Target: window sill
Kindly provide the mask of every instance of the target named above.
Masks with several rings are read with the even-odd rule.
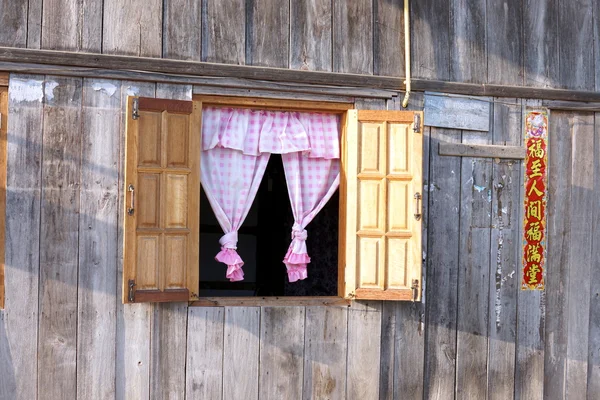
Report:
[[[195,301],[190,302],[190,306],[200,306],[204,307],[211,306],[243,306],[247,307],[266,306],[351,306],[351,299],[347,299],[335,296],[311,297],[302,297],[290,296],[288,297],[205,297]]]

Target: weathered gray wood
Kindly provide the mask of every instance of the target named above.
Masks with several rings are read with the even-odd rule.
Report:
[[[595,75],[596,91],[600,91],[600,40],[594,40],[594,51],[595,59],[594,61],[596,74]],[[593,16],[594,14],[593,32],[594,38],[600,38],[600,23],[599,25],[600,17],[600,2],[593,2]],[[595,116],[598,118],[598,115]]]
[[[544,107],[546,107],[552,110],[569,111],[579,111],[600,112],[600,103],[591,103],[577,102],[555,101],[543,101],[542,103]]]
[[[486,2],[479,0],[452,0],[450,4],[450,22],[449,26],[450,48],[450,81],[483,83],[487,83],[487,55],[486,24]]]
[[[332,71],[332,43],[333,39],[332,30],[332,3],[315,0],[298,0],[291,2],[290,15],[290,68],[295,69],[318,71]]]
[[[490,255],[491,265],[489,284],[490,295],[488,304],[489,312],[488,335],[488,398],[501,400],[511,398],[514,394],[515,347],[517,293],[519,286],[520,271],[521,233],[518,228],[521,215],[522,205],[520,201],[522,182],[520,162],[511,160],[496,160],[493,165],[492,178],[492,222]],[[502,103],[494,103],[493,120],[493,143],[497,145],[520,145],[522,132],[521,103],[519,99],[502,99]]]
[[[29,0],[28,3],[27,28],[27,48],[35,49],[39,49],[41,46],[41,38],[42,16],[43,0]]]
[[[117,241],[118,168],[119,160],[121,90],[120,81],[87,79],[83,81],[82,138],[79,230],[79,254],[77,340],[77,396],[81,399],[95,398],[102,399],[114,398],[115,389],[116,299]]]
[[[255,89],[247,89],[204,86],[194,85],[194,94],[231,96],[246,97],[263,97],[263,98],[304,100],[313,101],[335,102],[344,103],[350,103],[354,102],[354,97],[320,94],[314,94],[295,92],[292,94],[291,92],[267,90]]]
[[[243,65],[246,61],[246,0],[204,0],[204,4],[202,10],[202,26],[203,30],[202,37],[202,46],[203,50],[202,57],[203,61],[222,63]]]
[[[484,131],[489,131],[490,113],[490,103],[488,98],[476,99],[450,96],[440,93],[426,93],[425,98],[424,121],[425,125],[445,128]]]
[[[559,87],[574,89],[589,90],[595,90],[595,63],[593,50],[594,44],[593,29],[593,4],[596,0],[580,0],[576,2],[570,1],[558,1],[558,24],[559,30],[558,41]]]
[[[12,74],[9,84],[9,111],[7,147],[6,235],[5,272],[5,309],[0,312],[0,371],[3,371],[0,378],[0,398],[23,400],[35,399],[37,395],[37,382],[35,378],[37,373],[38,303],[40,220],[42,145],[43,99],[43,76],[35,76]]]
[[[416,303],[412,304],[401,302],[397,302],[395,307],[396,315],[395,352],[393,397],[387,397],[395,399],[403,398],[410,399],[422,399],[424,388],[427,384],[423,379],[424,363],[425,354],[424,349],[425,339],[424,335],[425,305],[421,303]]]
[[[382,312],[380,359],[379,390],[379,400],[393,399],[394,391],[394,370],[396,353],[395,350],[397,315],[396,310],[398,302],[393,302],[383,301]]]
[[[459,182],[460,168],[460,157],[440,157],[431,151],[429,171],[429,192],[428,215],[429,221],[437,221],[429,225],[427,242],[430,244],[428,248],[425,350],[427,356],[425,360],[424,397],[428,399],[436,399],[445,400],[454,396],[456,367],[456,327],[459,242],[457,231],[459,223],[460,186]],[[460,141],[460,132],[436,128],[431,128],[431,146],[434,150],[440,141],[455,142]]]
[[[595,181],[594,172],[594,115],[576,113],[570,122],[573,142],[572,154],[576,155],[572,159],[571,201],[570,214],[571,224],[571,250],[569,264],[569,279],[566,285],[568,300],[567,315],[568,319],[567,354],[566,387],[565,398],[587,398],[588,350],[588,338],[590,322],[589,313],[591,296],[590,289],[590,283],[592,264],[592,226],[590,219],[594,214],[594,185]]]
[[[558,38],[559,34],[558,21],[558,0],[524,0],[522,6],[523,32],[524,82],[526,86],[541,87],[556,87],[558,80]]]
[[[334,0],[333,5],[333,71],[340,72],[369,75],[373,73],[373,9],[372,0],[357,0],[350,2],[339,0]]]
[[[102,52],[106,54],[117,54],[150,57],[160,57],[162,53],[162,0],[132,0],[125,2],[118,0],[104,0]]]
[[[458,309],[457,317],[456,392],[456,399],[482,399],[487,397],[487,362],[489,309],[486,301],[489,297],[490,261],[490,242],[492,183],[492,162],[488,159],[463,157],[461,161],[461,192],[459,234]],[[490,144],[492,138],[488,132],[463,131],[462,138],[463,144]]]
[[[116,398],[121,400],[136,399],[149,399],[150,379],[149,375],[151,358],[150,353],[151,329],[150,319],[152,312],[152,304],[129,304],[125,306],[117,300],[117,339],[116,362]],[[124,191],[125,184],[123,180],[124,171],[125,141],[125,109],[127,102],[127,96],[132,95],[155,97],[155,84],[123,81],[121,85],[121,133],[119,146],[120,152],[119,162],[118,233],[118,244],[123,243]],[[117,250],[118,269],[116,298],[122,299],[123,249],[123,245],[118,245]]]
[[[76,1],[70,0],[45,0],[42,10],[41,47],[45,49],[97,52],[101,52],[103,15],[102,2],[91,0]]]
[[[10,1],[8,2],[3,2],[0,14],[0,45],[11,47],[26,47],[27,43],[27,19],[28,1]]]
[[[166,58],[200,61],[202,43],[201,38],[202,34],[201,1],[191,0],[172,0],[164,2],[164,30],[162,40],[162,56]]]
[[[411,48],[413,49],[411,69],[415,78],[450,80],[450,67],[449,50],[451,38],[449,34],[450,6],[451,2],[440,2],[436,0],[422,0],[410,2],[411,12]]]
[[[187,341],[187,360],[185,373],[186,379],[186,399],[221,399],[223,395],[223,372],[224,316],[224,307],[189,307],[188,312]]]
[[[486,3],[486,21],[485,25],[487,41],[487,82],[497,84],[522,85],[524,75],[522,71],[523,67],[523,53],[522,0],[509,0],[501,2],[492,1]]]
[[[302,399],[307,400],[344,399],[346,386],[347,342],[348,307],[306,307],[306,321],[304,347],[304,368],[303,391]]]
[[[224,341],[223,348],[223,400],[236,400],[241,398],[251,400],[257,400],[259,387],[259,350],[260,324],[261,316],[259,307],[225,307]]]
[[[246,64],[271,67],[288,68],[289,64],[289,31],[290,27],[289,12],[289,3],[275,0],[247,0],[246,43]]]
[[[40,278],[38,358],[38,399],[76,398],[76,347],[77,325],[77,287],[78,265],[77,261],[79,232],[79,195],[80,177],[82,80],[77,78],[65,78],[48,76],[44,85],[44,100],[42,186],[40,248]]]
[[[304,363],[303,357],[304,349],[305,307],[263,307],[261,311],[259,380],[259,399],[298,399],[302,398],[303,373]]]
[[[480,157],[487,158],[512,159],[524,159],[525,155],[525,148],[520,146],[488,145],[481,145],[449,143],[439,143],[439,155],[446,156]]]
[[[382,302],[372,301],[353,302],[348,315],[348,345],[347,382],[346,398],[349,400],[372,399],[378,398],[379,394],[380,357],[381,335]]]
[[[405,76],[405,49],[404,0],[373,0],[374,10],[374,24],[373,28],[374,42],[374,72],[376,75],[399,76]]]
[[[546,289],[547,295],[545,326],[545,344],[548,350],[545,354],[544,367],[544,388],[548,398],[564,398],[566,384],[565,380],[567,365],[568,305],[567,293],[569,282],[569,265],[571,257],[571,233],[572,234],[570,213],[564,211],[571,209],[573,149],[573,139],[569,121],[573,117],[573,113],[557,112],[551,112],[549,126],[549,166],[547,227],[549,227],[546,272]]]

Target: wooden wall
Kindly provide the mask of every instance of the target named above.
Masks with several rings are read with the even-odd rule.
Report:
[[[117,0],[0,0],[0,46],[38,48],[179,59],[312,70],[398,76],[404,76],[404,39],[403,0],[169,0],[132,0],[125,2]],[[420,0],[411,3],[412,72],[415,77],[450,81],[593,90],[600,87],[600,45],[596,39],[600,22],[600,6],[595,0],[507,0],[503,1],[467,0],[454,1]]]

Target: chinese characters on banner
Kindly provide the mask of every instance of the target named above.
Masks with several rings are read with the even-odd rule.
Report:
[[[525,115],[525,133],[524,142],[526,147],[525,166],[525,181],[524,210],[523,269],[522,290],[543,290],[545,285],[544,278],[544,269],[546,262],[547,233],[546,218],[548,157],[547,151],[548,139],[548,113],[544,109],[534,111],[527,111]]]

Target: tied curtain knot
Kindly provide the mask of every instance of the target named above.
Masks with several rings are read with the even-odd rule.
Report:
[[[237,231],[233,231],[227,233],[220,238],[219,242],[221,245],[221,250],[214,259],[227,265],[227,269],[226,276],[231,282],[242,281],[244,277],[242,266],[245,264],[236,251],[237,247],[238,235]]]
[[[283,261],[286,266],[289,280],[291,282],[295,282],[299,280],[303,280],[307,278],[307,264],[310,263],[310,258],[307,253],[306,241],[307,237],[307,231],[297,222],[295,222],[292,229],[292,241]]]

